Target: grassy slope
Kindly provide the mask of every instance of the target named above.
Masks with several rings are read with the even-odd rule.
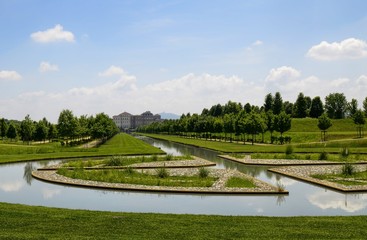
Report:
[[[126,213],[104,212],[36,207],[4,203],[0,203],[0,224],[1,228],[0,239],[132,239],[364,239],[367,225],[367,216],[342,217],[254,217],[187,215],[136,213]]]
[[[72,147],[61,147],[59,143],[50,143],[35,145],[30,145],[0,144],[0,163],[42,159],[47,159],[68,158],[72,157],[95,156],[118,155],[150,154],[159,154],[163,153],[161,150],[131,136],[126,134],[118,134],[98,148],[94,148],[88,149]]]

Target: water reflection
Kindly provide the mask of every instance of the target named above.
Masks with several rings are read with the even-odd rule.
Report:
[[[32,162],[27,162],[24,167],[24,171],[23,178],[29,186],[30,185],[31,185],[33,179],[32,176],[32,171],[36,170],[36,167],[34,167]]]
[[[61,194],[61,190],[59,189],[54,189],[44,188],[42,191],[42,195],[44,199],[51,199],[55,197],[56,195],[60,195]]]
[[[5,192],[16,192],[20,191],[23,186],[23,185],[22,181],[18,181],[20,180],[13,182],[1,182],[0,185],[0,189],[4,191]]]
[[[323,210],[330,209],[341,209],[347,212],[352,213],[367,208],[367,196],[364,194],[343,194],[345,195],[330,191],[319,191],[312,194],[308,197],[309,202]]]

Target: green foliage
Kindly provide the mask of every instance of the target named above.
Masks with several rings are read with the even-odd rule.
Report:
[[[165,159],[165,160],[169,161],[173,159],[173,155],[171,154],[166,154]]]
[[[297,118],[305,118],[307,116],[307,112],[308,108],[306,100],[304,95],[301,91],[298,96],[296,101],[293,107],[293,116]]]
[[[290,115],[286,114],[284,111],[275,117],[275,130],[279,132],[281,135],[285,132],[291,129],[291,119]]]
[[[319,154],[319,158],[317,159],[322,160],[328,160],[328,153],[324,151],[323,151]]]
[[[207,178],[209,175],[209,170],[207,168],[201,167],[199,169],[199,177],[202,178]]]
[[[286,155],[290,155],[293,154],[294,150],[293,146],[291,145],[287,145],[285,152]]]
[[[123,158],[120,156],[110,156],[112,157],[108,158],[105,164],[108,166],[122,166],[123,164]]]
[[[343,93],[332,93],[325,97],[325,109],[327,114],[329,118],[336,119],[341,119],[345,117],[348,105],[346,98]]]
[[[354,175],[355,171],[355,168],[351,163],[347,162],[342,166],[342,174],[347,177],[350,176]]]
[[[164,167],[162,168],[160,168],[156,169],[156,173],[159,178],[165,178],[169,177],[169,173],[167,169]]]
[[[324,112],[324,107],[321,98],[318,96],[316,96],[316,97],[312,99],[310,110],[310,112],[309,114],[311,118],[317,118],[323,114]]]

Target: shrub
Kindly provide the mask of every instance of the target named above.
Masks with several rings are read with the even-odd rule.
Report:
[[[122,157],[118,156],[113,156],[109,158],[106,163],[107,166],[121,166],[122,164]]]
[[[322,152],[321,152],[319,156],[319,160],[328,160],[328,153],[324,151]]]
[[[287,155],[291,155],[292,154],[294,150],[292,145],[288,145],[286,148],[285,153]]]
[[[158,160],[158,156],[155,154],[151,156],[151,160],[153,161],[157,161]]]
[[[156,170],[157,174],[158,177],[161,178],[166,178],[170,175],[169,174],[166,168],[160,168]]]
[[[199,176],[200,178],[204,178],[208,177],[209,173],[209,170],[203,167],[202,166],[199,170]]]
[[[346,159],[346,157],[347,159],[350,153],[349,149],[346,147],[344,147],[341,151],[340,153],[341,157]]]
[[[343,165],[342,170],[342,174],[345,176],[350,176],[354,175],[355,171],[355,167],[351,164],[347,162]]]
[[[171,154],[167,154],[165,157],[166,160],[169,161],[173,159],[173,155]]]
[[[305,157],[306,160],[310,160],[311,159],[311,155],[309,154],[308,153]]]

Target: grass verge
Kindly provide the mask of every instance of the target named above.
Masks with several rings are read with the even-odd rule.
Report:
[[[243,239],[365,239],[365,232],[367,220],[367,216],[325,217],[266,217],[187,215],[143,213],[127,213],[75,210],[28,206],[15,204],[0,203],[0,239],[122,239]],[[348,229],[341,232],[340,229]]]

